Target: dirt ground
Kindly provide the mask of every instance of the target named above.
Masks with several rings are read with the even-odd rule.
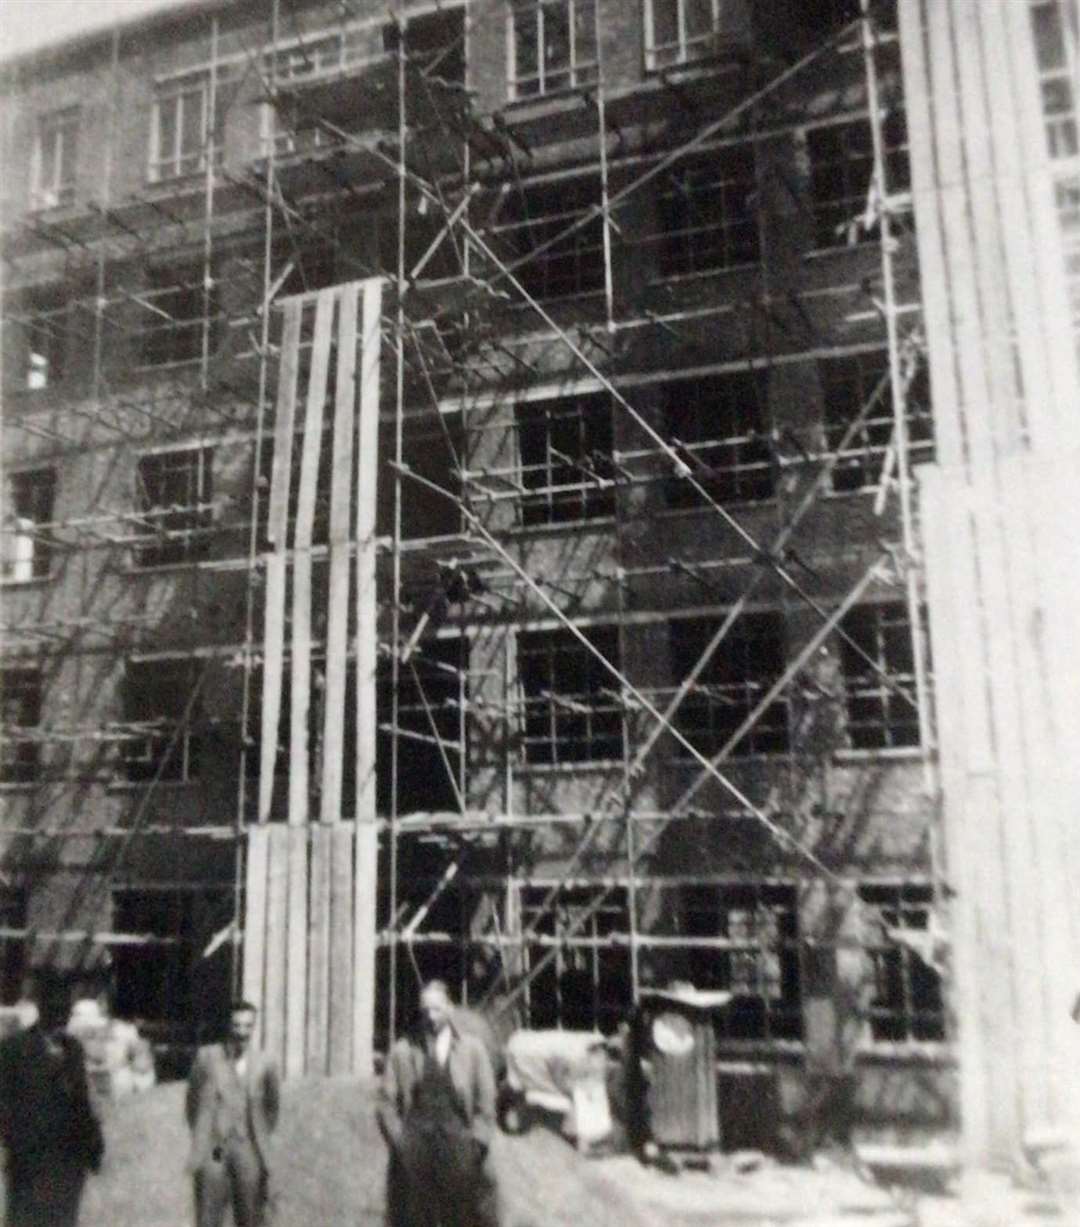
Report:
[[[939,1227],[1052,1227],[1072,1222],[1045,1190],[1016,1190],[1003,1178],[965,1177],[949,1197],[922,1197],[915,1208],[918,1220],[890,1194],[862,1181],[843,1162],[821,1162],[815,1167],[786,1167],[767,1162],[751,1171],[740,1172],[723,1156],[710,1173],[687,1171],[672,1177],[644,1168],[630,1156],[582,1159],[565,1140],[540,1127],[519,1138],[498,1136],[492,1154],[501,1194],[504,1227],[776,1227],[788,1223],[808,1227]],[[355,1080],[303,1080],[286,1088],[281,1126],[274,1142],[275,1227],[320,1227],[325,1224],[371,1227],[381,1223],[386,1151],[374,1125],[371,1087]],[[138,1098],[111,1106],[105,1119],[107,1156],[101,1173],[89,1181],[83,1204],[81,1227],[178,1227],[191,1222],[190,1184],[184,1169],[188,1141],[182,1118],[183,1086],[172,1083]]]

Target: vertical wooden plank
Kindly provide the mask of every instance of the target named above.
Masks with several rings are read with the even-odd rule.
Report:
[[[286,535],[298,369],[298,356],[302,308],[300,302],[290,301],[284,306],[284,322],[275,419],[274,449],[267,533],[273,552],[267,559],[264,623],[264,653],[258,817],[261,822],[269,820],[272,798],[280,712],[284,638],[284,617],[286,581],[285,566]]]
[[[319,463],[334,308],[334,290],[321,292],[317,300],[310,379],[308,387],[294,535],[292,652],[291,663],[291,712],[288,822],[302,825],[308,821],[309,791],[309,726],[311,663],[312,558],[311,551],[318,486]]]
[[[333,425],[329,561],[329,589],[321,808],[322,822],[335,822],[341,818],[345,709],[347,638],[349,615],[350,529],[354,444],[355,370],[357,339],[356,322],[357,284],[340,287],[340,311],[338,333],[338,361]]]
[[[288,854],[288,830],[285,825],[274,823],[269,828],[269,858],[266,935],[266,968],[264,1001],[265,1031],[264,1043],[266,1050],[278,1064],[280,1068],[284,1067],[286,964],[286,927],[289,859]]]
[[[311,1073],[325,1074],[329,1072],[328,1045],[329,1015],[330,905],[331,887],[331,853],[330,827],[315,824],[311,829],[311,891],[309,915],[309,959],[307,1037],[307,1070]]]
[[[353,1032],[352,1024],[353,1002],[353,888],[355,828],[353,823],[336,823],[330,830],[332,842],[330,908],[330,966],[329,1069],[331,1074],[351,1073]]]
[[[263,825],[250,825],[246,832],[246,849],[247,855],[245,875],[243,973],[243,997],[258,1008],[258,1037],[260,1045],[265,1043],[265,972],[269,839],[269,828]]]
[[[356,879],[354,905],[353,1071],[364,1076],[373,1070],[377,924],[376,901],[378,843],[375,822],[376,678],[377,660],[375,533],[381,334],[382,283],[376,279],[364,284],[363,300],[357,481],[356,564],[356,825]]]
[[[306,1009],[308,993],[308,830],[306,826],[288,826],[287,978],[286,982],[285,1055],[284,1070],[287,1077],[297,1077],[305,1072],[306,1040]]]

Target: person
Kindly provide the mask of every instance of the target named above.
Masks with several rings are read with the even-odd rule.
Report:
[[[486,1161],[495,1126],[496,1085],[491,1060],[482,1039],[456,1025],[454,1008],[445,983],[433,979],[422,988],[418,1024],[395,1043],[388,1056],[377,1107],[378,1125],[390,1151],[387,1185],[387,1223],[392,1227],[494,1227],[497,1221],[495,1187]]]
[[[99,1170],[105,1150],[101,1126],[92,1106],[82,1046],[65,1032],[69,1005],[67,989],[59,982],[40,985],[37,995],[38,1017],[30,1026],[0,1041],[0,1136],[7,1154],[7,1227],[75,1227],[87,1172]]]
[[[257,1012],[251,1003],[240,1001],[232,1009],[228,1041],[199,1048],[188,1081],[184,1112],[192,1137],[189,1167],[192,1174],[196,1227],[221,1227],[227,1205],[232,1207],[234,1227],[259,1227],[264,1222],[269,1198],[269,1139],[278,1122],[280,1102],[279,1076],[274,1063],[252,1045]]]

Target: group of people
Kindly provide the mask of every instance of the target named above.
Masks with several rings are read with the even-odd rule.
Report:
[[[387,1216],[388,1227],[495,1227],[495,1186],[486,1157],[495,1128],[496,1088],[492,1060],[482,1039],[458,1026],[446,984],[434,980],[423,987],[418,1025],[395,1043],[387,1059],[376,1110],[379,1128],[388,1145]],[[54,986],[38,993],[36,1020],[0,1042],[0,1138],[6,1155],[7,1227],[75,1227],[87,1174],[100,1169],[106,1145],[90,1088],[83,1045],[68,1029],[68,999]],[[192,1137],[188,1164],[193,1183],[195,1227],[220,1227],[231,1208],[234,1227],[264,1227],[270,1203],[270,1139],[280,1116],[280,1078],[274,1062],[254,1046],[257,1011],[249,1002],[234,1004],[227,1039],[198,1049],[186,1087],[185,1118]]]

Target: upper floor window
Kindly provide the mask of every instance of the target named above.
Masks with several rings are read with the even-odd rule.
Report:
[[[516,3],[511,10],[512,41],[511,52],[510,97],[516,99],[547,94],[595,82],[598,76],[595,0],[527,0],[527,3]]]
[[[191,699],[196,685],[195,663],[187,658],[148,661],[127,661],[123,681],[122,698],[125,723],[142,726],[135,735],[127,736],[121,743],[121,755],[124,773],[130,782],[149,782],[155,780],[180,782],[197,778],[201,740],[196,730],[202,712],[198,699]]]
[[[834,491],[845,492],[876,488],[895,468],[893,449],[895,429],[887,349],[878,349],[819,361],[818,366],[823,391],[827,448],[838,457],[831,474]],[[906,380],[905,400],[908,464],[927,462],[933,458],[933,424],[929,398],[929,380],[925,363],[920,361],[913,371],[902,374]],[[852,422],[862,413],[862,421],[849,438]]]
[[[8,582],[20,582],[47,577],[50,573],[53,549],[49,527],[54,518],[56,472],[51,467],[9,473],[4,481],[3,520],[0,555],[0,578]]]
[[[222,91],[215,87],[215,114],[211,115],[211,78],[207,72],[201,71],[167,81],[158,86],[154,107],[149,177],[152,182],[181,178],[205,171],[209,157],[217,165],[221,158],[225,111]]]
[[[809,129],[806,138],[810,167],[811,209],[814,221],[816,246],[822,248],[878,239],[880,231],[876,208],[872,207],[871,190],[874,180],[874,153],[872,132],[869,119],[862,119],[829,123]],[[876,185],[880,194],[890,196],[910,190],[910,173],[906,124],[904,112],[893,110],[881,120],[884,162],[883,169],[884,183]]]
[[[612,418],[610,398],[603,393],[519,403],[514,410],[520,458],[520,479],[527,492],[521,500],[521,522],[526,525],[578,521],[614,514],[614,489],[598,484],[611,476],[612,442]]]
[[[681,160],[661,177],[658,190],[658,207],[660,227],[659,262],[662,275],[673,276],[755,262],[759,259],[759,232],[752,197],[756,189],[754,154],[752,144],[727,146]]]
[[[620,759],[623,753],[623,727],[622,706],[613,675],[600,663],[595,654],[568,629],[519,633],[517,642],[518,668],[523,700],[523,733],[525,761],[533,765]],[[609,626],[583,629],[584,636],[616,669],[621,668],[617,628]]]
[[[915,701],[916,689],[913,635],[906,602],[896,601],[858,605],[847,614],[840,623],[845,636],[840,642],[841,662],[847,719],[847,734],[852,747],[858,749],[880,749],[918,746],[920,739],[918,711]]]
[[[220,320],[218,282],[212,275],[207,283],[202,269],[193,266],[151,270],[148,287],[135,300],[144,309],[140,322],[141,361],[144,366],[164,366],[199,360],[203,354],[205,337],[208,353],[215,349]]]
[[[683,476],[672,476],[665,484],[667,504],[672,507],[700,506],[707,501],[697,487],[703,487],[714,500],[721,503],[766,500],[774,495],[774,472],[768,434],[765,428],[767,392],[766,372],[739,371],[669,382],[663,386],[663,399],[668,437],[683,457],[696,485]]]
[[[691,62],[714,55],[726,45],[746,42],[749,29],[749,11],[745,0],[645,0],[646,64],[650,70]]]
[[[794,886],[784,884],[750,883],[684,886],[680,890],[680,927],[685,938],[710,939],[688,949],[690,980],[697,988],[730,991],[735,995],[728,1008],[717,1013],[716,1026],[720,1040],[801,1040],[803,1032],[797,900]]]
[[[34,391],[54,386],[63,378],[68,347],[69,305],[66,294],[55,289],[40,289],[34,291],[19,303],[18,314],[9,317],[16,339],[15,375],[14,389]]]
[[[32,783],[38,778],[40,763],[40,743],[35,736],[41,721],[42,711],[42,682],[40,669],[35,666],[26,667],[10,665],[0,668],[0,716],[2,720],[0,731],[0,782],[10,784]]]
[[[30,201],[31,209],[42,210],[70,204],[74,200],[77,170],[79,117],[79,107],[70,107],[43,115],[39,119],[33,148]]]
[[[1031,12],[1048,148],[1051,157],[1056,159],[1072,157],[1080,152],[1078,137],[1077,110],[1074,88],[1077,51],[1075,25],[1071,28],[1060,0],[1032,0]]]
[[[136,565],[146,567],[167,565],[204,557],[209,548],[209,531],[213,522],[212,493],[213,448],[201,447],[158,452],[140,458],[137,467],[136,505],[143,515],[137,526],[137,535],[142,543],[135,549]]]
[[[721,640],[676,711],[673,722],[681,735],[703,756],[712,756],[727,744],[785,670],[785,654],[782,617],[776,613],[766,612],[741,615]],[[722,623],[720,617],[673,619],[669,624],[672,676],[677,683],[689,676]],[[729,751],[732,757],[788,751],[789,745],[787,702],[781,696],[768,705]]]
[[[874,986],[869,1008],[870,1033],[873,1042],[940,1041],[945,1039],[945,1016],[940,957],[941,938],[934,928],[933,887],[923,884],[865,884],[858,887],[865,925],[870,935],[867,946]]]
[[[496,229],[508,263],[522,262],[512,273],[530,296],[539,300],[558,299],[603,289],[605,276],[603,222],[600,210],[600,186],[598,177],[592,175],[553,182],[531,183],[520,191],[508,190]],[[588,220],[561,238],[562,233],[587,216]]]

